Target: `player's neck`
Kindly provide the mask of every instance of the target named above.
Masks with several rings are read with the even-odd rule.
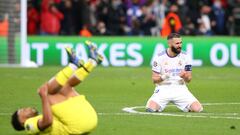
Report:
[[[177,54],[170,50],[172,49],[168,48],[167,51],[168,56],[173,57],[177,56]]]

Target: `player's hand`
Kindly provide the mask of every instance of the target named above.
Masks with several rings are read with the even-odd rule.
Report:
[[[192,77],[191,74],[192,73],[184,70],[180,72],[179,76],[184,79],[185,82],[190,82]]]
[[[160,78],[163,80],[165,80],[169,78],[170,76],[170,74],[166,73],[167,74],[160,75]]]
[[[45,84],[44,84],[38,89],[38,93],[40,97],[44,97],[48,95],[48,86],[46,82]]]
[[[188,73],[184,70],[182,70],[179,75],[180,77],[184,79],[185,77],[186,79],[186,75]]]

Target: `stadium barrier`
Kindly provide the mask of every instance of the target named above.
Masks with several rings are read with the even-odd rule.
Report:
[[[167,47],[167,43],[166,39],[154,37],[104,37],[82,38],[78,37],[42,36],[35,37],[28,37],[28,45],[24,46],[26,48],[22,48],[27,55],[22,55],[24,56],[32,61],[36,62],[36,64],[40,66],[47,65],[67,65],[67,55],[64,50],[64,46],[70,46],[75,49],[77,54],[85,60],[88,60],[87,54],[87,50],[84,44],[84,40],[89,40],[93,41],[97,45],[99,49],[98,51],[104,56],[104,60],[102,66],[106,67],[111,66],[117,66],[115,67],[124,66],[134,67],[145,66],[150,66],[152,59],[155,55],[163,50]],[[193,66],[214,66],[218,67],[229,66],[240,67],[240,38],[236,37],[183,37],[183,50],[187,51],[192,58]],[[0,51],[7,47],[4,43],[0,47]],[[6,56],[1,56],[2,57],[8,57]]]

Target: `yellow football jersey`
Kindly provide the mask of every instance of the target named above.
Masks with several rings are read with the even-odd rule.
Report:
[[[70,135],[71,134],[80,134],[88,132],[91,132],[97,125],[97,114],[96,112],[87,100],[86,100],[84,95],[80,95],[80,96],[73,97],[63,102],[56,104],[51,107],[53,114],[58,120],[65,124]]]
[[[34,135],[69,135],[66,129],[65,125],[64,125],[55,118],[53,118],[53,122],[51,126],[43,131],[40,131],[37,124],[39,119],[43,118],[42,117],[42,115],[38,115],[38,116],[28,119],[26,121],[24,124],[25,129],[27,133],[27,134]]]
[[[62,135],[77,134],[81,134],[91,132],[97,125],[97,115],[95,111],[88,101],[84,98],[86,97],[82,95],[80,96],[72,97],[67,100],[57,104],[51,106],[52,112],[54,117],[52,125],[48,128],[43,131],[40,131],[37,124],[39,119],[40,119],[44,116],[40,115],[39,115],[35,117],[27,119],[24,125],[27,134],[36,135],[34,134],[43,135]]]

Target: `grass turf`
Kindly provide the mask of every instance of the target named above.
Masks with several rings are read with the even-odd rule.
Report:
[[[168,135],[238,135],[240,132],[240,119],[210,118],[175,117],[169,116],[135,115],[130,115],[122,111],[122,108],[132,106],[144,106],[149,97],[151,96],[154,89],[151,79],[151,67],[131,68],[127,67],[121,68],[106,68],[100,67],[93,71],[93,72],[82,84],[77,87],[79,93],[86,95],[88,99],[95,108],[99,114],[99,123],[97,128],[90,134],[95,135],[153,135],[157,134]],[[37,69],[15,68],[0,68],[0,74],[1,78],[0,85],[0,135],[24,135],[24,132],[16,132],[11,128],[10,121],[11,113],[18,108],[28,106],[35,106],[39,111],[41,108],[40,100],[37,93],[37,88],[55,74],[55,73],[63,67],[42,67]],[[203,103],[226,103],[233,102],[240,103],[240,82],[240,68],[227,67],[223,68],[202,67],[193,69],[193,80],[188,86],[192,93]],[[213,116],[229,116],[225,113],[235,113],[234,118],[240,118],[240,104],[232,105],[204,106],[204,112],[199,114],[208,116],[210,112]],[[187,114],[179,111],[176,107],[171,106],[166,108],[165,113],[171,113],[183,115]],[[145,109],[138,109],[138,111],[142,111]],[[199,115],[197,114],[189,113],[192,115]]]

